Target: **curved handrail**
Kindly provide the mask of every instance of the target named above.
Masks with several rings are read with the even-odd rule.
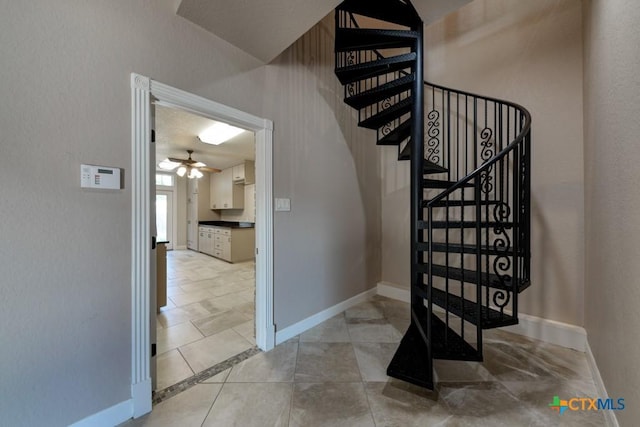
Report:
[[[512,107],[524,115],[525,120],[519,135],[502,150],[486,162],[476,169],[457,181],[455,184],[436,196],[427,203],[427,207],[431,207],[433,203],[440,201],[462,187],[483,172],[489,169],[496,163],[506,156],[510,152],[529,134],[531,126],[531,116],[528,110],[521,105],[508,101],[476,94],[469,92],[450,88],[426,81],[423,81],[424,84],[433,88],[486,101],[493,102]],[[356,29],[360,27],[352,12],[347,12],[350,20]],[[379,60],[385,57],[376,49],[371,50]],[[409,74],[400,69],[399,75],[407,75]]]
[[[424,81],[424,84],[438,89],[454,93],[479,99],[485,101],[489,101],[512,107],[518,111],[523,115],[525,119],[520,132],[507,146],[489,160],[462,178],[458,180],[455,184],[436,196],[427,203],[427,207],[432,207],[432,205],[450,195],[455,191],[463,187],[473,179],[483,172],[489,169],[513,150],[519,144],[520,144],[529,133],[531,128],[531,115],[527,109],[520,105],[512,102],[484,96],[464,91],[454,89]]]

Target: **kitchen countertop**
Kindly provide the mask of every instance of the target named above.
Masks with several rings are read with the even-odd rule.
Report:
[[[232,228],[254,228],[254,223],[244,222],[222,221],[199,221],[199,226],[214,226]]]

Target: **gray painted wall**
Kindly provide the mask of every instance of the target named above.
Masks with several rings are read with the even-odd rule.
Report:
[[[344,91],[333,73],[333,18],[331,14],[317,25],[267,67],[266,76],[265,110],[269,109],[274,123],[274,171],[274,198],[291,198],[291,212],[275,212],[274,222],[277,234],[274,240],[275,321],[279,330],[374,286],[380,277],[380,186],[378,150],[373,132],[356,127],[357,113],[342,102]]]
[[[637,76],[640,65],[640,27],[640,3],[634,0],[585,0],[585,164],[586,262],[585,266],[586,286],[586,325],[590,345],[609,395],[614,398],[625,398],[627,409],[616,413],[620,426],[636,425],[640,416],[640,373],[637,368],[640,357],[640,311],[640,288],[638,284],[640,265],[638,261],[640,233],[640,192],[637,187],[640,180],[640,145],[638,140],[640,133],[640,81]]]
[[[379,184],[375,149],[361,143],[364,132],[353,128],[340,101],[341,94],[332,78],[326,22],[268,67],[175,14],[175,0],[93,0],[89,2],[40,0],[28,2],[2,2],[0,21],[0,74],[3,80],[0,89],[0,179],[2,183],[0,239],[0,361],[0,413],[5,424],[64,426],[130,398],[131,295],[130,272],[131,200],[130,163],[131,139],[130,72],[134,72],[275,121],[274,195],[292,198],[292,211],[275,217],[275,268],[276,320],[279,327],[285,327],[372,286],[378,279]],[[125,190],[112,192],[87,191],[79,189],[79,163],[91,163],[125,168]]]

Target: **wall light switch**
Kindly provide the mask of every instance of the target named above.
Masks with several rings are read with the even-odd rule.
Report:
[[[275,201],[275,211],[287,211],[287,212],[291,210],[290,202],[290,198],[276,198]]]

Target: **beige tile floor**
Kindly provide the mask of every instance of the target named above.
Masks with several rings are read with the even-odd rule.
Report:
[[[175,250],[167,252],[167,306],[162,308],[157,317],[157,390],[161,390],[248,349],[255,345],[254,330],[254,319],[255,265],[253,261],[231,264],[200,253],[188,250]]]
[[[474,426],[603,426],[604,418],[600,412],[571,412],[560,415],[547,406],[554,397],[595,397],[596,389],[584,354],[497,330],[487,332],[485,340],[485,359],[483,363],[436,361],[436,370],[439,380],[435,393],[387,377],[385,371],[408,320],[408,304],[375,296],[371,301],[356,306],[266,353],[260,353],[156,405],[151,413],[139,419],[126,422],[124,426],[286,426],[290,427],[337,426]]]

